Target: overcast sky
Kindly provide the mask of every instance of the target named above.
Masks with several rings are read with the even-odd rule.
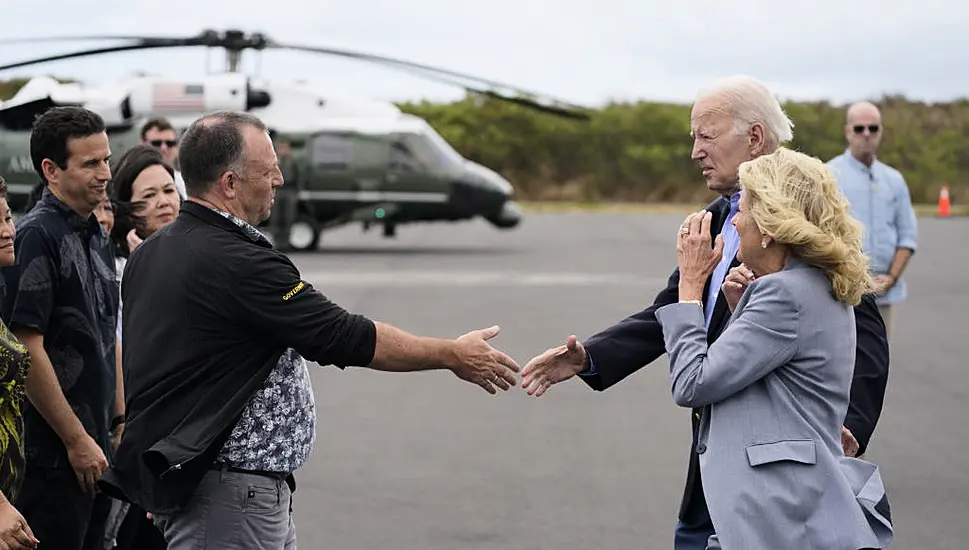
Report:
[[[582,104],[599,105],[611,99],[690,101],[698,87],[717,77],[741,72],[766,80],[782,98],[846,101],[897,93],[924,100],[944,100],[969,94],[969,3],[947,1],[805,0],[507,0],[472,2],[464,0],[235,0],[221,8],[212,0],[47,0],[41,7],[27,0],[6,0],[3,9],[1,39],[84,34],[194,35],[204,28],[233,28],[264,33],[278,41],[350,49],[386,55],[482,76]],[[346,91],[387,99],[455,99],[463,91],[367,64],[304,53],[275,51],[262,53],[262,76],[313,81]],[[116,80],[137,71],[190,78],[206,73],[206,49],[193,48],[112,54],[0,72],[0,79],[35,74],[67,76],[93,82]],[[0,64],[87,47],[110,45],[106,42],[0,45]],[[214,49],[210,55],[210,69],[221,70],[223,55]],[[257,68],[251,51],[244,66],[251,73]]]

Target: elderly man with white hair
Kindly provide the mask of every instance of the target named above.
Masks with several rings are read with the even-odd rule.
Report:
[[[755,78],[736,76],[717,81],[698,95],[691,112],[691,132],[694,142],[692,157],[699,165],[708,188],[721,196],[705,208],[712,213],[711,236],[723,246],[722,259],[707,282],[702,304],[709,342],[715,341],[726,328],[730,313],[722,288],[729,271],[734,270],[732,277],[749,282],[754,277],[737,260],[738,234],[730,221],[737,212],[739,202],[738,169],[743,162],[774,152],[782,144],[792,139],[793,124],[769,89]],[[530,395],[541,396],[554,384],[578,375],[593,390],[604,391],[655,360],[666,352],[662,327],[655,315],[657,309],[679,301],[679,272],[677,268],[649,307],[592,336],[581,344],[573,334],[561,345],[550,349],[532,359],[522,370],[522,385]],[[857,333],[857,353],[849,407],[842,434],[845,455],[859,455],[865,450],[881,411],[888,371],[888,346],[884,325],[873,296],[867,294],[855,309]],[[695,408],[691,414],[693,433],[686,484],[675,533],[675,550],[700,550],[718,547],[715,525],[708,512],[700,477],[699,458],[707,449],[699,438],[707,408]],[[581,466],[582,469],[611,467],[606,458],[601,463]]]

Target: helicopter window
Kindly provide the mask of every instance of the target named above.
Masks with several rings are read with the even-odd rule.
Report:
[[[404,172],[411,172],[421,170],[422,163],[420,161],[403,139],[397,139],[391,144],[389,165],[392,170],[396,170]]]
[[[388,162],[389,146],[387,142],[379,137],[375,137],[366,135],[360,135],[355,138],[353,154],[353,162],[356,167],[361,168],[376,168],[383,169]]]
[[[320,135],[314,138],[312,149],[312,163],[315,168],[321,170],[347,170],[353,161],[353,138],[348,135],[331,135]]]

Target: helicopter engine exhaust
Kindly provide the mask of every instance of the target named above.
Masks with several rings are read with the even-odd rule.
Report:
[[[152,77],[140,79],[131,86],[128,104],[132,116],[167,116],[208,112],[224,110],[235,111],[244,111],[268,106],[271,102],[271,98],[267,91],[254,89],[245,75],[235,73],[219,75],[211,75],[199,80],[181,80]]]

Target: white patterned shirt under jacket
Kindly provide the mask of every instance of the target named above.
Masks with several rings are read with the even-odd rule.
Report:
[[[216,460],[242,469],[292,473],[303,465],[308,458],[315,442],[315,427],[316,417],[314,397],[306,360],[291,347],[283,355],[262,386],[250,400]],[[227,213],[215,210],[239,226],[253,239],[267,241],[262,234],[248,223]]]

